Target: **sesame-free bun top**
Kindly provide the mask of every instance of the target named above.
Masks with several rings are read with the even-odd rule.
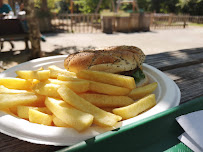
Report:
[[[113,73],[118,73],[126,71],[134,70],[136,68],[141,66],[145,59],[145,56],[141,49],[138,48],[134,46],[118,46],[114,47],[110,47],[102,50],[86,50],[72,54],[71,54],[65,59],[64,63],[64,67],[69,71],[76,72],[76,73],[82,70],[87,70],[101,71]]]

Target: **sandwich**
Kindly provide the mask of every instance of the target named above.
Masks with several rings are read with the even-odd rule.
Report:
[[[82,70],[87,70],[100,71],[118,74],[129,76],[133,77],[137,86],[142,86],[148,84],[149,80],[145,73],[143,72],[142,63],[143,63],[145,59],[145,55],[142,50],[137,47],[133,46],[118,46],[114,47],[110,47],[105,49],[99,50],[86,50],[79,52],[74,53],[69,55],[64,61],[64,67],[69,71],[77,73],[78,72]]]

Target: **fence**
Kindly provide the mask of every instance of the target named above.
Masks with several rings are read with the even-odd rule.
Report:
[[[203,16],[189,16],[189,17],[188,21],[193,23],[202,24],[203,24]]]
[[[75,33],[90,33],[101,32],[101,22],[100,15],[98,14],[59,14],[53,18],[51,22],[54,30],[58,32],[63,31]]]
[[[63,31],[74,33],[95,33],[102,32],[102,17],[98,14],[60,14],[53,17],[51,21],[53,28],[53,30],[58,32]],[[189,22],[196,23],[203,23],[203,16],[194,16],[184,15],[164,14],[160,14],[152,13],[154,14],[150,14],[149,21],[150,19],[150,29],[160,29],[179,28],[183,28],[187,27]],[[117,24],[119,20],[114,20],[117,18],[114,16],[112,16],[113,23],[113,30],[116,31],[115,24]],[[123,24],[125,24],[128,22],[123,22]],[[136,15],[137,14],[133,15],[136,16]],[[135,23],[130,23],[133,24]]]
[[[153,29],[160,29],[177,28],[184,28],[189,24],[187,24],[189,20],[189,16],[187,15],[182,15],[166,14],[151,14],[151,21],[150,28]]]

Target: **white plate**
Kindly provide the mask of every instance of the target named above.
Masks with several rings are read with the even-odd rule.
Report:
[[[63,128],[59,127],[47,126],[31,123],[27,121],[7,114],[3,112],[0,112],[0,132],[16,138],[30,142],[39,144],[56,145],[66,146],[75,144],[79,142],[98,135],[109,130],[107,129],[105,130],[102,128],[94,126],[85,131],[86,132],[79,133],[73,129],[69,128]],[[157,69],[147,64],[143,64],[144,71],[149,77],[152,82],[154,81],[158,82],[158,87],[155,92],[157,103],[153,108],[142,114],[133,118],[123,121],[118,125],[125,126],[132,123],[142,119],[153,115],[166,110],[170,108],[178,105],[180,101],[180,91],[176,84],[163,73]],[[55,65],[63,68],[63,62],[67,55],[56,56],[48,57],[37,59],[27,62],[20,64],[19,65],[9,69],[0,74],[0,77],[16,77],[15,70],[33,70],[37,69],[42,66],[46,68],[50,65]]]

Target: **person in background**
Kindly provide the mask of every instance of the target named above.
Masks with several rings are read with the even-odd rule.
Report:
[[[12,9],[9,4],[5,4],[4,5],[3,0],[0,0],[0,17],[2,18],[6,16],[11,15],[12,11]]]
[[[26,12],[24,8],[24,3],[21,3],[20,6],[20,11],[18,13],[18,18],[21,19],[22,24],[25,32],[28,32],[29,30],[26,18]],[[41,41],[46,42],[46,37],[44,35],[40,34],[40,37]]]

